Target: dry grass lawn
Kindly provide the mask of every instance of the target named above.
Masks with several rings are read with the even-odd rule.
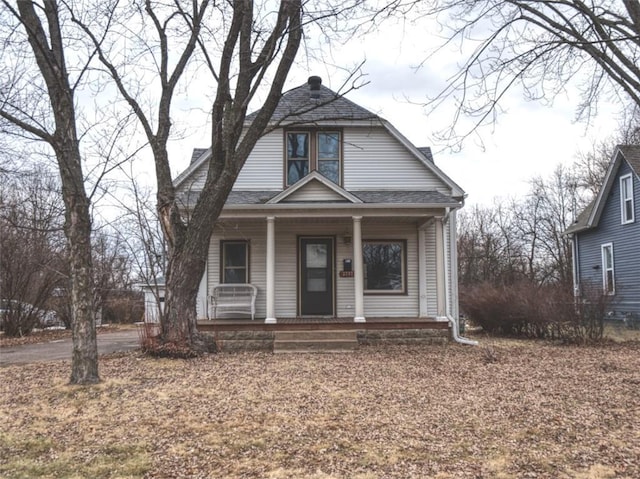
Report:
[[[490,339],[477,348],[457,346],[364,347],[350,355],[275,355],[263,353],[221,354],[188,361],[154,360],[133,353],[101,360],[102,384],[85,388],[68,386],[69,364],[64,362],[0,368],[0,477],[9,478],[357,478],[555,478],[640,478],[640,342],[591,347],[558,346],[546,342]]]

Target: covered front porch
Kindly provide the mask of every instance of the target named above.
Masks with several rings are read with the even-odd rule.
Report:
[[[217,286],[229,282],[228,278],[240,271],[240,281],[252,284],[257,290],[254,323],[295,325],[304,328],[325,328],[324,324],[338,325],[373,322],[372,328],[391,327],[403,322],[416,323],[418,327],[446,321],[448,313],[457,314],[455,279],[450,276],[455,267],[449,259],[455,238],[449,232],[447,209],[418,209],[410,212],[391,208],[383,211],[340,211],[281,211],[278,215],[234,212],[233,216],[222,215],[212,238],[207,277],[201,288],[203,302],[209,300]],[[206,315],[201,315],[203,327],[232,325],[241,326],[245,320],[234,321],[218,314],[211,308]],[[239,261],[230,254],[231,246],[238,247],[241,252]],[[256,325],[246,325],[246,329],[257,329]]]

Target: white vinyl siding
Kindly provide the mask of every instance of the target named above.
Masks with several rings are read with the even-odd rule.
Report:
[[[418,276],[417,251],[417,230],[414,225],[406,224],[369,224],[363,219],[362,235],[364,240],[388,240],[393,241],[406,240],[406,294],[402,295],[394,294],[366,294],[364,298],[364,317],[418,317],[419,311]],[[433,250],[427,253],[433,255]]]
[[[201,165],[182,183],[178,189],[178,193],[197,192],[201,191],[205,183],[208,165],[208,162],[206,162]]]
[[[208,294],[207,284],[208,276],[208,267],[206,264],[205,271],[200,282],[196,302],[196,308],[197,318],[202,319],[209,319]],[[164,302],[164,291],[162,295]]]
[[[276,247],[276,318],[289,318],[297,316],[298,273],[297,268],[297,240],[299,236],[326,236],[335,238],[335,308],[337,316],[343,318],[354,318],[354,277],[340,277],[344,259],[353,259],[353,245],[345,237],[350,239],[352,223],[348,220],[315,223],[307,222],[291,222],[276,219],[275,225]],[[366,218],[363,222],[363,240],[375,240],[406,241],[406,279],[407,294],[365,295],[364,299],[365,317],[400,317],[411,318],[419,316],[419,306],[417,248],[417,229],[415,224],[389,221],[368,223]],[[216,227],[210,246],[208,272],[209,290],[220,281],[220,240],[248,240],[250,245],[250,269],[251,281],[258,289],[256,304],[256,318],[264,318],[266,311],[266,248],[266,221],[256,220],[251,223],[228,221]],[[436,293],[435,288],[435,228],[432,224],[426,232],[427,289],[428,313],[435,316]]]
[[[448,191],[448,187],[413,154],[382,127],[346,127],[343,132],[343,150],[344,188],[349,191],[382,189],[391,190],[421,190]],[[284,136],[282,130],[276,130],[261,138],[248,158],[234,186],[234,190],[281,190],[283,186],[285,164],[284,159]],[[193,175],[200,178],[193,182],[194,190],[204,182],[204,168]]]
[[[385,189],[390,190],[431,190],[446,191],[446,185],[403,145],[393,137],[383,127],[365,128],[352,128],[344,129],[344,188],[348,191]]]
[[[322,201],[330,201],[334,202],[337,201],[344,202],[345,198],[338,193],[332,190],[323,184],[316,180],[311,180],[311,181],[298,190],[286,197],[282,202],[299,202]]]
[[[282,130],[276,130],[267,134],[259,139],[254,148],[248,157],[234,185],[234,190],[281,190],[283,185],[284,171],[284,139]]]
[[[250,281],[258,290],[256,301],[256,317],[265,317],[266,307],[266,298],[265,294],[266,288],[266,220],[253,223],[238,223],[231,221],[220,223],[215,227],[210,243],[208,259],[208,276],[209,292],[216,285],[220,283],[221,265],[220,266],[221,253],[220,248],[221,244],[220,240],[248,241]]]
[[[427,314],[433,317],[437,317],[437,285],[436,262],[435,252],[436,250],[436,226],[434,221],[425,229],[425,257],[426,263],[427,305]]]

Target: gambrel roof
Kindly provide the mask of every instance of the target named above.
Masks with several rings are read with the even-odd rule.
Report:
[[[386,120],[322,85],[319,77],[311,77],[307,83],[283,93],[273,115],[270,128],[285,127],[299,124],[304,126],[317,125],[333,125],[374,126],[383,128],[405,148],[418,161],[431,172],[450,190],[450,194],[433,191],[397,191],[391,190],[350,191],[342,190],[341,196],[351,195],[365,203],[444,205],[459,204],[466,196],[463,190],[434,163],[431,149],[427,147],[418,148]],[[252,205],[265,204],[283,191],[243,191],[233,190],[226,201],[228,205]],[[194,150],[191,162],[187,169],[175,178],[174,185],[179,189],[188,184],[187,180],[209,161],[210,149],[199,148]],[[187,192],[183,190],[182,199],[185,206],[192,205],[199,192],[195,191]],[[245,123],[249,123],[257,116],[257,111],[247,116]]]
[[[622,161],[626,161],[636,176],[640,177],[640,145],[618,145],[614,153],[613,158],[606,172],[603,184],[598,194],[587,206],[576,219],[575,223],[564,232],[564,234],[571,234],[597,227],[607,198],[612,188]]]

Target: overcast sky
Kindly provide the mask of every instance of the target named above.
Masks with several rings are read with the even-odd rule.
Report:
[[[414,68],[425,58],[427,50],[443,41],[434,22],[427,29],[427,21],[423,19],[417,24],[386,24],[385,29],[362,38],[351,40],[347,45],[333,49],[333,59],[367,59],[362,69],[367,75],[368,85],[349,95],[351,99],[388,120],[417,146],[429,146],[433,148],[436,163],[468,193],[468,203],[490,204],[494,198],[522,195],[528,191],[528,180],[537,175],[549,176],[559,163],[573,164],[577,152],[589,150],[595,141],[607,138],[619,127],[618,107],[605,102],[600,105],[600,112],[590,125],[575,122],[576,110],[580,97],[569,86],[565,95],[556,98],[552,107],[525,100],[520,90],[514,90],[501,105],[506,111],[498,116],[498,120],[493,128],[486,128],[479,132],[483,146],[477,138],[471,138],[465,142],[462,151],[455,153],[435,141],[435,133],[446,128],[452,121],[454,110],[454,99],[450,99],[432,114],[418,104],[437,94],[465,58],[456,44],[432,57],[418,69]],[[340,79],[324,78],[328,87],[340,87]],[[324,77],[332,73],[325,68],[325,72],[317,73]],[[302,83],[305,79],[300,75],[296,84]]]
[[[436,94],[464,58],[458,51],[451,50],[429,60],[419,69],[413,68],[423,59],[428,48],[441,41],[423,23],[416,25],[385,25],[384,29],[361,38],[353,38],[345,45],[327,45],[323,50],[325,61],[302,60],[290,73],[287,89],[305,83],[309,75],[321,75],[324,85],[334,90],[340,90],[346,77],[345,71],[365,60],[362,70],[367,85],[348,94],[348,98],[389,121],[417,146],[431,146],[438,166],[468,193],[467,204],[491,204],[495,198],[504,198],[526,194],[529,180],[538,175],[549,176],[558,164],[572,164],[577,152],[589,150],[595,141],[602,140],[614,133],[619,123],[617,106],[601,103],[599,116],[589,125],[574,122],[579,97],[569,86],[566,95],[556,98],[552,107],[525,101],[519,90],[514,90],[502,105],[504,110],[493,128],[486,128],[479,132],[483,146],[476,137],[465,141],[462,151],[454,153],[435,140],[435,133],[447,127],[452,120],[454,99],[450,100],[434,113],[429,113],[418,103]],[[192,148],[206,146],[208,139],[207,114],[202,119],[190,123],[191,136],[173,144],[174,175],[186,168]],[[176,108],[187,110],[203,100],[191,95],[190,99]],[[197,118],[193,110],[189,118]]]

